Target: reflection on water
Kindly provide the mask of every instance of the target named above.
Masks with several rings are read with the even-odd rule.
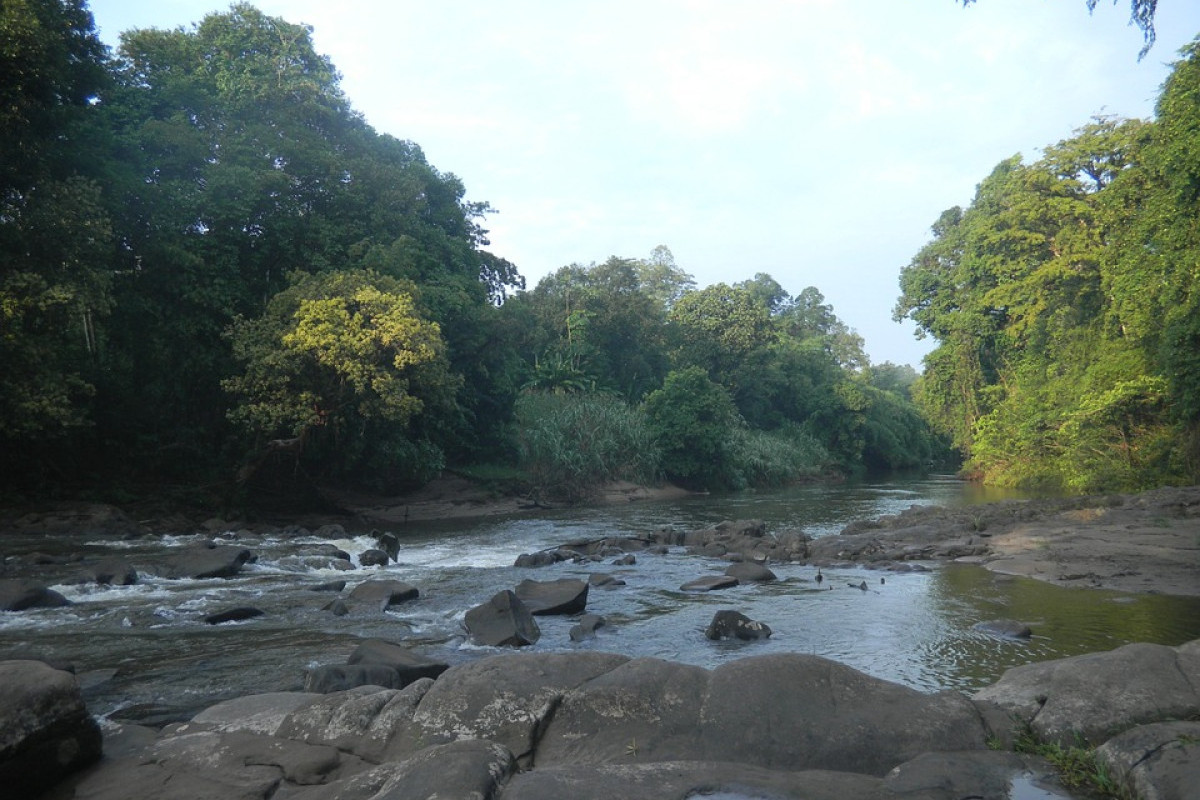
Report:
[[[379,637],[402,642],[431,657],[456,664],[494,652],[465,643],[461,623],[466,610],[524,579],[586,578],[594,572],[612,573],[626,585],[589,592],[588,611],[608,618],[596,639],[576,644],[568,638],[574,619],[542,616],[536,653],[590,649],[677,660],[710,668],[747,655],[796,652],[829,657],[875,676],[927,691],[949,688],[971,691],[994,681],[1010,666],[1146,641],[1175,645],[1200,636],[1200,600],[1065,589],[967,566],[951,566],[926,572],[890,573],[855,567],[826,568],[819,584],[813,566],[772,563],[778,582],[699,594],[679,591],[684,582],[722,571],[727,563],[674,550],[666,555],[639,554],[635,566],[621,567],[608,563],[561,564],[542,568],[512,568],[516,556],[572,540],[641,533],[667,526],[688,530],[735,518],[762,518],[771,530],[799,528],[813,535],[829,535],[853,520],[897,513],[915,504],[957,505],[995,497],[953,479],[935,479],[804,487],[776,493],[702,497],[504,518],[415,524],[396,530],[402,540],[397,564],[345,572],[317,566],[299,551],[332,544],[355,557],[374,543],[364,535],[327,542],[266,534],[239,538],[259,559],[235,580],[175,581],[155,577],[152,565],[164,552],[195,540],[174,530],[140,540],[6,538],[7,554],[46,552],[93,558],[115,551],[138,567],[143,579],[138,586],[102,588],[72,584],[75,566],[44,566],[37,575],[76,602],[68,608],[0,614],[0,657],[21,652],[74,663],[79,671],[116,671],[87,694],[95,712],[146,721],[185,717],[198,708],[239,694],[300,688],[306,667],[341,662],[363,638]],[[341,618],[321,609],[336,595],[309,588],[339,578],[353,585],[369,578],[394,578],[414,584],[422,597],[386,612],[361,608]],[[772,628],[771,639],[753,643],[709,642],[703,633],[717,610],[732,608]],[[1015,619],[1031,625],[1035,637],[1026,641],[995,639],[972,626],[993,619]],[[261,608],[266,616],[215,628],[202,623],[204,614],[243,604]]]

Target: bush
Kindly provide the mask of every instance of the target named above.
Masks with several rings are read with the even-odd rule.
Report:
[[[819,475],[828,465],[830,457],[825,448],[811,436],[794,425],[774,432],[755,430],[738,426],[730,431],[731,472],[730,476],[732,488],[766,488],[782,486]]]
[[[706,372],[697,366],[669,373],[662,388],[651,393],[643,405],[651,431],[662,452],[663,468],[669,477],[687,485],[702,487],[728,486],[731,482],[730,431],[742,424],[733,402],[725,389],[709,379]]]
[[[603,484],[617,480],[651,483],[658,479],[660,458],[642,412],[629,406],[617,397],[600,393],[555,393],[529,392],[518,398],[515,411],[520,462],[536,488],[545,493],[574,501],[585,498]]]

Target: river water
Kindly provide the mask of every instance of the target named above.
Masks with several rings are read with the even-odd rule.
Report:
[[[497,651],[469,644],[461,628],[465,611],[526,578],[548,580],[607,572],[627,582],[617,589],[591,589],[587,610],[608,620],[595,639],[576,644],[569,640],[570,617],[538,617],[543,636],[530,650],[548,652],[585,648],[675,660],[707,667],[752,654],[799,652],[829,657],[875,676],[927,691],[949,688],[971,691],[995,681],[1007,667],[1145,641],[1174,645],[1200,637],[1200,599],[1059,588],[963,565],[935,566],[930,572],[886,573],[856,567],[825,569],[818,585],[815,567],[772,563],[778,582],[703,594],[681,592],[683,582],[723,571],[727,563],[674,550],[666,555],[638,554],[636,566],[564,563],[540,568],[514,568],[515,557],[575,539],[637,534],[667,526],[689,531],[727,519],[763,519],[770,530],[801,529],[813,536],[831,535],[853,520],[879,517],[918,504],[956,505],[1000,498],[950,477],[800,487],[776,493],[705,496],[522,516],[411,524],[393,529],[403,540],[396,564],[341,572],[297,555],[300,548],[331,543],[354,557],[375,544],[367,535],[332,539],[244,533],[236,541],[258,557],[230,580],[170,580],[153,575],[154,559],[202,538],[172,530],[130,541],[93,536],[77,539],[5,536],[5,557],[33,551],[122,556],[140,569],[140,583],[122,588],[71,583],[79,566],[48,567],[36,576],[73,601],[71,607],[0,613],[0,657],[32,655],[75,665],[92,712],[104,718],[152,723],[184,719],[206,705],[246,693],[300,689],[306,668],[342,662],[363,638],[378,637],[405,643],[424,654],[453,665]],[[421,598],[386,611],[359,608],[340,618],[321,608],[336,595],[311,589],[330,580],[348,580],[344,596],[359,580],[394,577],[419,587]],[[729,608],[767,624],[775,632],[768,640],[751,643],[711,643],[702,633],[716,611]],[[1029,641],[999,640],[973,628],[979,622],[1002,618],[1021,619],[1036,633]],[[247,604],[267,612],[259,618],[216,626],[204,624],[204,615]]]

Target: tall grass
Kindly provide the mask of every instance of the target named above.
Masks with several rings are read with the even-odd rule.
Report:
[[[640,410],[629,406],[619,398],[601,393],[559,393],[531,392],[519,397],[515,409],[518,450],[521,464],[541,493],[574,501],[586,498],[607,482],[626,480],[638,483],[653,483],[659,479],[660,455]]]
[[[791,426],[772,431],[756,430],[738,426],[730,431],[730,482],[733,488],[768,488],[781,486],[818,476],[827,468],[830,462],[829,453],[816,439],[797,427]]]

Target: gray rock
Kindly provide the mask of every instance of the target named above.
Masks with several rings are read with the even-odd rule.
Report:
[[[769,638],[772,633],[771,629],[763,623],[752,620],[740,612],[729,610],[719,610],[705,631],[705,637],[711,640],[736,639],[746,641],[754,641]]]
[[[513,566],[520,567],[537,567],[548,566],[557,563],[562,560],[560,553],[554,550],[545,550],[540,552],[519,555],[515,561]]]
[[[725,571],[725,575],[735,577],[741,583],[758,582],[769,582],[774,581],[778,578],[772,571],[763,564],[752,562],[741,562],[730,565]]]
[[[224,545],[213,546],[202,545],[185,548],[180,552],[165,559],[162,565],[163,577],[175,579],[189,578],[194,579],[219,578],[232,578],[240,572],[243,565],[251,561],[253,557],[251,551],[245,548]]]
[[[398,536],[394,533],[373,531],[373,535],[380,549],[385,552],[392,561],[398,560],[400,541]]]
[[[379,549],[371,548],[362,552],[359,557],[359,562],[362,567],[379,566],[386,566],[389,562],[389,555],[384,551]]]
[[[10,579],[0,579],[0,611],[21,611],[36,608],[58,607],[71,605],[70,601],[57,592],[36,581],[24,579]]]
[[[879,778],[857,774],[822,771],[789,772],[727,762],[666,761],[651,763],[584,765],[565,765],[536,769],[514,775],[505,787],[499,800],[612,800],[654,800],[711,797],[726,800],[757,798],[819,800],[851,800],[880,797],[882,782]]]
[[[613,560],[612,564],[618,566],[630,566],[638,564],[636,556],[631,553],[628,553]]]
[[[1015,727],[1027,725],[1040,740],[1073,746],[1078,735],[1093,746],[1137,725],[1190,717],[1200,710],[1200,650],[1186,645],[1176,648],[1150,644],[1130,644],[1109,652],[1095,653],[1008,669],[997,683],[976,693],[972,698],[992,731],[1002,741],[1011,746]]]
[[[407,583],[396,580],[370,580],[362,582],[352,590],[349,596],[351,600],[376,605],[382,610],[392,606],[419,598],[419,590]]]
[[[137,584],[138,574],[135,568],[123,559],[117,558],[105,558],[88,568],[85,574],[85,580],[103,585],[119,585],[124,586]]]
[[[580,641],[595,637],[595,630],[606,625],[606,621],[603,616],[592,614],[584,614],[580,619],[579,623],[572,627],[568,635],[572,641]]]
[[[493,596],[488,602],[470,609],[465,616],[464,623],[473,641],[477,644],[496,647],[506,646],[519,647],[535,643],[541,637],[540,629],[525,605],[512,591],[504,590]]]
[[[281,722],[276,735],[313,744],[328,745],[375,763],[394,757],[398,758],[427,746],[431,743],[412,738],[412,718],[420,702],[435,682],[430,679],[421,679],[399,690],[365,686],[343,692],[326,695],[312,702],[301,704]]]
[[[515,587],[515,594],[533,615],[569,615],[583,612],[586,607],[589,584],[579,579],[562,579],[551,581],[535,581],[526,579]]]
[[[0,665],[0,784],[6,797],[36,797],[69,773],[89,765],[100,757],[102,741],[99,727],[88,713],[74,675],[54,668],[40,661],[2,661]]]
[[[452,667],[429,688],[413,716],[412,725],[403,738],[408,741],[434,744],[462,738],[488,739],[503,745],[513,752],[523,767],[529,767],[540,732],[568,692],[607,673],[628,660],[625,656],[580,651],[562,654],[506,654]]]
[[[338,598],[323,606],[321,610],[328,611],[335,616],[344,616],[350,613],[350,609],[342,599]]]
[[[400,688],[422,678],[436,678],[448,669],[448,664],[427,658],[400,644],[380,639],[369,639],[360,644],[347,659],[347,665],[380,665],[389,667],[397,672],[401,681]]]
[[[589,575],[588,582],[591,586],[608,589],[626,585],[626,581],[606,573],[593,573]]]
[[[304,684],[304,692],[325,694],[344,691],[363,686],[376,686],[392,689],[400,689],[405,685],[400,673],[392,667],[379,664],[357,664],[353,665],[325,665],[314,667],[306,672]]]
[[[252,607],[237,607],[210,614],[204,617],[204,622],[211,625],[215,625],[228,622],[241,621],[258,617],[266,614],[262,610]]]
[[[374,796],[374,800],[424,800],[431,798],[492,798],[497,796],[501,785],[516,771],[516,760],[508,748],[495,742],[476,739],[464,739],[426,748],[403,760],[397,767],[393,775]]]
[[[1009,752],[987,751],[925,753],[893,769],[884,780],[884,797],[918,800],[961,800],[967,798],[1072,797],[1060,784],[1054,768],[1042,758]]]
[[[1011,639],[1027,639],[1032,637],[1032,629],[1024,623],[1015,620],[1005,619],[1000,619],[981,622],[974,625],[974,629],[993,636]]]
[[[686,583],[680,587],[681,591],[690,592],[704,592],[720,590],[734,587],[740,584],[738,579],[734,577],[726,575],[720,576],[705,576]]]
[[[298,709],[322,699],[325,695],[302,692],[277,692],[245,696],[222,702],[208,708],[195,715],[189,724],[193,727],[224,732],[242,731],[266,735],[275,735],[286,718]]]
[[[1121,785],[1131,789],[1136,796],[1145,800],[1185,800],[1195,797],[1200,783],[1200,721],[1164,722],[1136,727],[1110,740],[1097,749],[1097,758],[1108,767],[1111,776]]]
[[[346,587],[346,580],[336,580],[320,583],[309,587],[309,591],[320,592],[340,592]]]

